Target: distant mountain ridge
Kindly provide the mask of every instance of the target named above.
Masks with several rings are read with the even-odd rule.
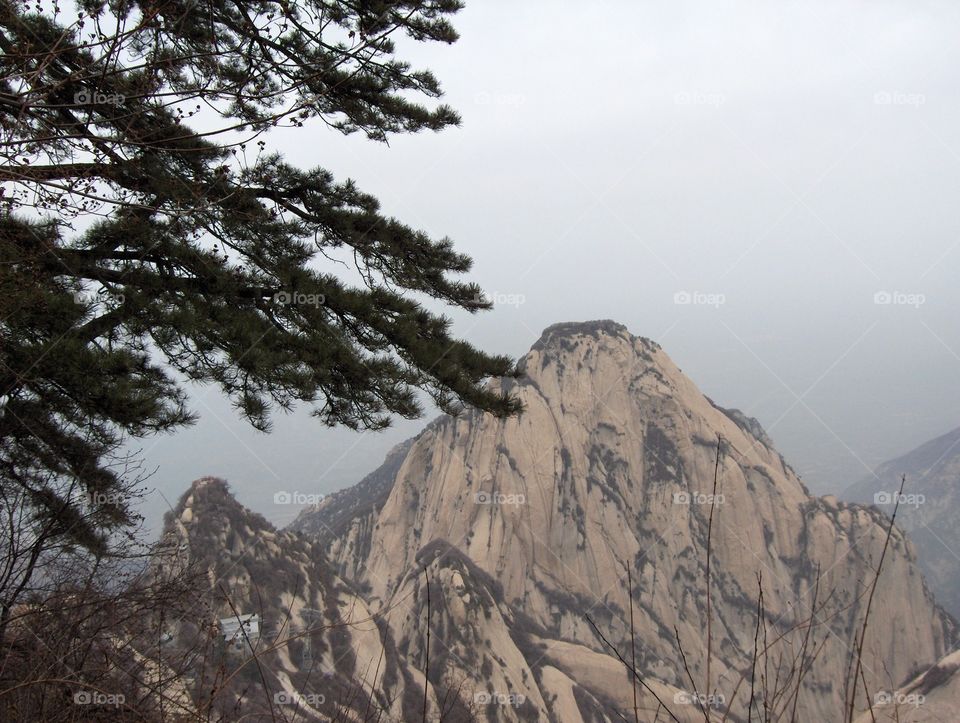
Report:
[[[960,428],[957,428],[881,465],[874,473],[852,485],[844,492],[843,497],[854,502],[874,504],[890,515],[902,475],[906,475],[903,500],[897,513],[897,522],[907,533],[917,548],[920,566],[937,599],[956,617],[960,618]]]

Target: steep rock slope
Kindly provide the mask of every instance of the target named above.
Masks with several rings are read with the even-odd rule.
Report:
[[[194,598],[183,601],[180,614],[167,616],[162,625],[172,638],[166,645],[166,659],[191,661],[185,668],[195,678],[191,687],[201,698],[207,690],[228,689],[214,709],[228,718],[326,720],[402,720],[404,710],[423,698],[423,677],[399,656],[389,630],[373,614],[362,597],[327,565],[323,549],[297,533],[276,530],[261,516],[243,507],[232,497],[224,480],[203,478],[194,482],[165,520],[160,555],[153,561],[158,576],[189,575],[197,580]],[[251,614],[259,616],[260,630],[230,646],[224,642],[218,620],[242,619]]]
[[[960,617],[960,427],[930,441],[899,457],[883,464],[872,474],[848,488],[843,498],[866,504],[875,504],[889,514],[893,509],[902,476],[906,474],[906,483],[901,504],[897,512],[897,524],[905,530],[917,549],[919,563],[930,586],[939,601],[956,617]]]
[[[614,720],[631,713],[633,692],[625,669],[610,646],[629,659],[650,687],[638,690],[641,719],[653,721],[661,699],[677,717],[700,716],[701,703],[745,720],[751,678],[756,678],[756,698],[786,717],[794,698],[805,719],[837,720],[843,708],[848,665],[886,535],[886,518],[876,510],[811,497],[754,421],[707,400],[654,342],[630,335],[623,326],[606,321],[555,325],[547,329],[522,362],[527,374],[520,382],[504,381],[527,405],[523,416],[505,421],[474,413],[439,419],[413,441],[396,471],[388,497],[349,522],[341,517],[329,548],[334,565],[363,584],[372,607],[384,609],[402,655],[415,653],[423,638],[422,616],[396,614],[398,599],[424,603],[418,580],[436,577],[438,599],[446,599],[474,581],[466,611],[478,596],[496,603],[482,618],[492,636],[485,648],[471,642],[473,619],[431,627],[437,649],[447,649],[445,684],[471,693],[489,720]],[[954,622],[932,601],[904,535],[894,529],[883,563],[882,604],[873,606],[863,650],[863,678],[869,690],[892,689],[946,654],[955,641]],[[330,527],[322,509],[297,521],[298,529]],[[762,629],[757,631],[758,589],[763,588]],[[712,550],[707,612],[707,548]],[[631,651],[630,608],[634,616],[635,650]],[[754,640],[762,648],[753,667]],[[450,559],[465,569],[449,570]]]

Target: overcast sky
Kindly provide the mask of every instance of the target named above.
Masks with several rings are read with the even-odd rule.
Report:
[[[960,11],[955,2],[495,2],[470,2],[455,21],[462,39],[452,47],[400,44],[401,55],[434,70],[463,119],[462,128],[392,139],[389,147],[315,126],[275,134],[272,145],[301,166],[323,166],[379,197],[385,211],[436,236],[448,235],[476,260],[472,277],[502,304],[482,315],[454,314],[457,334],[490,351],[522,355],[548,324],[609,317],[658,342],[711,399],[758,418],[787,459],[815,491],[837,491],[865,475],[870,468],[960,424],[960,332],[956,268],[960,262]],[[202,416],[196,427],[141,443],[157,490],[144,507],[151,522],[199,475],[227,477],[241,501],[281,524],[293,518],[296,508],[272,503],[275,492],[326,493],[353,483],[380,464],[386,449],[417,432],[425,422],[399,422],[388,432],[362,434],[326,429],[303,413],[278,419],[273,434],[265,437],[240,422],[215,388],[196,388],[192,407]]]

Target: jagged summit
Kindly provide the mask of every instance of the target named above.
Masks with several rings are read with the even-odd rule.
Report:
[[[212,476],[205,476],[194,480],[178,500],[175,506],[164,517],[164,530],[168,532],[176,520],[182,525],[189,524],[202,513],[204,519],[221,525],[235,523],[242,521],[248,526],[252,525],[256,530],[264,530],[271,527],[270,523],[260,514],[250,511],[237,501],[230,489],[229,483],[224,479]]]
[[[557,357],[567,356],[577,360],[577,364],[583,364],[591,355],[598,354],[623,353],[625,349],[632,348],[622,360],[633,370],[654,367],[653,374],[683,376],[668,355],[659,344],[649,338],[633,335],[625,325],[608,319],[579,322],[561,322],[546,328],[523,361],[522,368],[534,376]],[[746,414],[739,409],[723,407],[704,395],[708,403],[731,420],[744,434],[771,450],[775,447],[759,420]],[[528,363],[535,358],[539,358],[540,366]],[[665,388],[664,393],[674,394],[675,388]],[[603,337],[608,337],[608,344],[599,343]]]
[[[546,327],[537,342],[533,345],[532,350],[538,350],[559,338],[580,335],[596,336],[600,334],[606,334],[612,336],[621,336],[627,338],[633,338],[626,326],[612,320],[606,319],[602,320],[592,320],[580,322],[560,322]]]
[[[562,322],[547,327],[525,356],[521,363],[522,368],[530,357],[548,357],[560,354],[586,354],[593,346],[587,342],[599,343],[603,339],[615,346],[622,344],[625,348],[632,347],[639,356],[649,362],[654,361],[650,354],[661,350],[660,345],[647,338],[633,335],[625,325],[611,320],[594,320],[579,322]]]
[[[180,511],[195,504],[216,504],[220,503],[234,505],[239,505],[231,492],[229,483],[224,479],[213,476],[203,476],[193,481],[188,488],[180,497],[174,508],[175,511]]]

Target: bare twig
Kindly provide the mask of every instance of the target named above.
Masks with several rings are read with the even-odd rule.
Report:
[[[427,717],[427,710],[429,683],[429,669],[431,610],[430,587],[428,568],[424,565],[424,575],[426,583],[427,612],[425,657],[424,672],[424,692],[422,716],[423,723],[426,723]]]
[[[712,627],[711,612],[711,570],[712,548],[712,528],[717,491],[722,442],[722,436],[718,433],[714,475],[708,526],[706,557],[706,611],[707,617],[706,624],[707,628],[706,673],[706,691],[709,695],[711,688]]]
[[[906,474],[901,477],[901,482],[894,508],[887,530],[879,562],[872,582],[856,651],[856,664],[852,684],[850,688],[851,692],[847,716],[848,723],[852,723],[855,709],[857,679],[861,675],[863,649],[872,603],[879,579],[885,557],[891,537],[897,513],[905,484]],[[872,713],[872,705],[869,698],[869,693],[867,693],[867,704]]]
[[[806,653],[810,635],[816,615],[816,606],[818,597],[821,575],[821,568],[818,562],[814,594],[810,614],[801,649],[799,670],[794,694],[790,722],[795,723],[797,711],[797,707],[806,661]]]
[[[694,695],[707,723],[709,723],[709,715],[704,704],[704,699],[698,690],[694,679],[689,668],[680,638],[678,628],[674,626],[675,635],[678,651],[680,654],[682,663],[688,679],[693,689]]]
[[[615,646],[612,645],[600,631],[588,614],[584,617],[605,645],[611,649],[617,657],[646,690],[652,694],[659,704],[675,722],[679,723],[679,719],[673,713],[666,705],[659,696],[644,680],[637,672],[635,668],[623,658]]]
[[[753,708],[755,700],[755,679],[756,665],[758,653],[758,641],[761,623],[761,618],[764,614],[763,609],[762,571],[757,573],[758,590],[757,609],[757,622],[755,630],[753,654],[751,662],[750,695],[748,706],[748,723],[752,723]]]
[[[630,619],[631,651],[631,663],[633,668],[636,669],[635,650],[635,634],[634,615],[632,595],[632,577],[630,563],[625,563],[628,581],[628,595]],[[631,677],[633,700],[633,707],[635,723],[639,723],[638,710],[637,690],[635,677]]]

